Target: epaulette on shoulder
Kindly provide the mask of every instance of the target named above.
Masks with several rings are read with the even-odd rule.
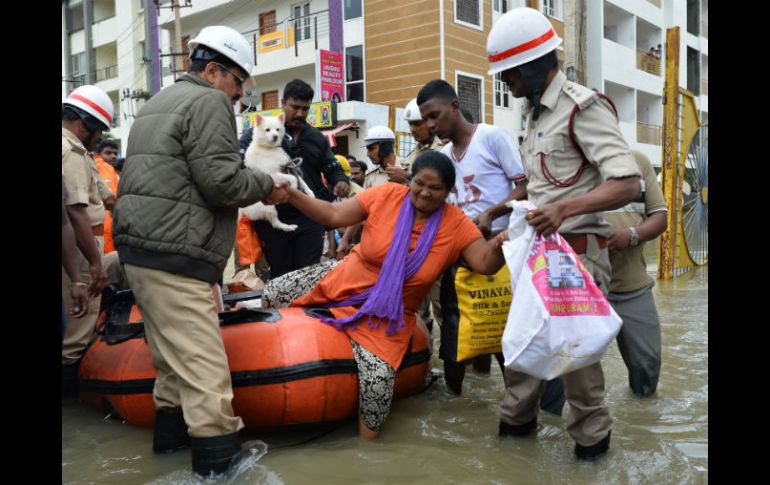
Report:
[[[597,97],[594,91],[586,87],[576,83],[568,81],[565,81],[562,89],[567,96],[574,101],[580,110],[584,109],[587,106],[596,101]]]

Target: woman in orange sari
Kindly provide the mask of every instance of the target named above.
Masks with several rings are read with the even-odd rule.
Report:
[[[444,202],[455,183],[455,170],[450,160],[441,153],[430,151],[419,156],[412,166],[413,177],[410,186],[388,183],[364,191],[354,198],[334,204],[307,196],[300,191],[291,189],[289,202],[310,218],[327,227],[348,226],[364,222],[361,241],[342,262],[323,263],[298,270],[271,281],[263,297],[263,306],[281,306],[269,301],[290,302],[292,306],[327,306],[334,317],[322,320],[347,333],[351,341],[359,371],[359,434],[370,439],[378,437],[390,409],[395,373],[408,349],[408,344],[416,323],[416,315],[431,286],[453,262],[462,257],[474,272],[493,275],[503,266],[502,237],[486,241],[474,223],[459,209]]]

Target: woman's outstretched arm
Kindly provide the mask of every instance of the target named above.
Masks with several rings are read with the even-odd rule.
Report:
[[[366,220],[366,214],[359,203],[355,198],[347,199],[340,202],[331,203],[326,201],[310,197],[298,190],[289,188],[289,202],[309,218],[329,228],[334,228],[353,225]]]

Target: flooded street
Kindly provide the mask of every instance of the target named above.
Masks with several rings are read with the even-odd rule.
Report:
[[[356,425],[351,421],[340,426],[284,433],[259,433],[246,438],[264,440],[270,449],[260,460],[253,459],[228,484],[423,484],[427,485],[472,484],[544,484],[651,483],[693,484],[708,483],[708,269],[696,270],[670,281],[658,281],[654,292],[662,323],[663,365],[657,395],[646,399],[635,398],[628,389],[626,369],[615,343],[603,359],[608,403],[614,420],[610,452],[596,463],[578,463],[573,454],[574,443],[566,431],[563,418],[541,412],[537,437],[498,439],[498,407],[504,391],[500,370],[494,366],[490,377],[477,374],[469,368],[461,397],[452,396],[440,379],[423,393],[395,402],[380,439],[371,443],[356,437]],[[133,427],[108,418],[82,404],[62,405],[62,477],[65,484],[156,484],[197,483],[192,479],[189,449],[165,456],[152,454],[152,429]],[[442,368],[436,340],[431,365],[436,369]]]

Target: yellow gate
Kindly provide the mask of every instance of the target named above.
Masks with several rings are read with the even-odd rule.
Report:
[[[694,94],[678,86],[679,28],[675,27],[667,30],[666,63],[666,72],[664,92],[664,110],[662,180],[664,196],[669,207],[668,228],[660,237],[658,279],[668,279],[708,263],[708,126],[701,126]]]

